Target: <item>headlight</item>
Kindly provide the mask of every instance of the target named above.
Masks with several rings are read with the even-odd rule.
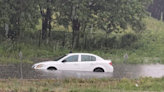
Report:
[[[44,66],[43,64],[40,64],[36,66],[36,68],[40,68]]]

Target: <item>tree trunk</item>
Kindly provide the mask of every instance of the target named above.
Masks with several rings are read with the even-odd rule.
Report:
[[[80,24],[78,20],[79,19],[75,19],[71,22],[73,22],[73,27],[72,25],[73,30],[73,34],[72,45],[74,48],[74,41],[76,41],[76,43],[75,47],[78,48],[79,46],[79,34],[80,28]]]
[[[42,14],[43,19],[42,20],[42,38],[43,40],[47,39],[47,29],[49,29],[48,37],[50,37],[51,31],[51,15],[52,17],[50,6],[47,6],[46,13],[44,17]],[[47,0],[47,3],[51,1],[49,0]]]
[[[107,49],[108,45],[108,41],[107,43],[108,39],[107,38],[108,34],[106,34],[105,39],[105,46]]]
[[[42,40],[45,40],[47,37],[47,32],[48,22],[48,18],[46,16],[45,19],[42,19]]]
[[[80,34],[78,30],[77,34],[76,43],[76,48],[79,48],[79,37],[80,39],[79,34]]]
[[[87,35],[85,33],[84,38],[85,42],[84,45],[85,43],[84,47],[85,45],[84,49],[88,48],[87,47]]]
[[[38,45],[40,49],[41,43],[41,36],[42,32],[43,31],[39,30],[39,44]]]
[[[51,35],[51,19],[49,19],[49,31],[48,36],[50,39]]]
[[[64,32],[63,42],[62,46],[63,45],[64,48],[65,44],[65,36],[66,36]]]
[[[72,49],[74,46],[74,44],[75,32],[73,28],[72,37]]]

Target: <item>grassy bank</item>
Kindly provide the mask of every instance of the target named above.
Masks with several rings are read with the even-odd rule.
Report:
[[[122,63],[124,60],[123,56],[127,53],[129,56],[127,63],[164,63],[164,37],[164,22],[160,21],[157,20],[150,17],[148,18],[146,18],[145,21],[147,29],[145,30],[140,30],[140,34],[136,34],[129,29],[126,30],[125,34],[132,34],[136,36],[138,38],[134,42],[130,44],[120,48],[109,48],[91,49],[85,49],[87,50],[81,49],[73,49],[73,52],[86,52],[96,54],[106,59],[110,59],[114,62],[112,63]],[[42,61],[47,60],[52,60],[55,58],[60,56],[61,55],[68,53],[71,49],[68,47],[67,46],[63,47],[55,43],[50,46],[45,45],[41,45],[40,48],[38,46],[36,42],[30,45],[31,44],[20,43],[22,44],[14,44],[11,42],[7,40],[0,44],[0,54],[1,54],[0,58],[0,62],[3,63],[19,62],[20,61],[19,54],[19,50],[14,50],[16,46],[19,46],[23,54],[23,62],[33,63]],[[119,45],[120,39],[118,35],[114,34],[111,35],[114,36],[119,40],[117,40],[118,44],[116,45]],[[124,44],[128,44],[128,39],[126,43]]]
[[[50,80],[45,79],[39,80],[20,80],[16,79],[0,80],[0,91],[3,92],[157,92],[164,91],[163,88],[164,82],[164,78],[149,78],[131,79],[131,80],[124,78],[119,80],[113,79],[107,79],[101,78],[103,79],[67,79],[57,80],[48,79]],[[137,84],[138,86],[135,85]]]

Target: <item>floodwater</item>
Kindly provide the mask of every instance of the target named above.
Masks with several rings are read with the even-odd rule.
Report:
[[[113,64],[114,68],[114,72],[112,73],[105,73],[87,72],[69,71],[52,71],[44,70],[46,71],[35,70],[30,67],[33,65],[29,64],[23,64],[22,67],[22,78],[25,79],[56,79],[73,78],[124,78],[122,77],[131,78],[147,77],[151,77],[158,78],[164,76],[164,65],[158,64],[150,64],[146,65],[134,64]],[[2,65],[1,63],[0,68],[0,79],[14,78],[18,79],[21,78],[21,71],[20,64],[8,64]]]
[[[135,78],[146,77],[150,77],[157,78],[164,77],[164,65],[160,64],[136,64],[138,65],[134,64],[118,64],[114,65],[115,69],[113,75],[114,73],[113,77],[118,78],[124,78],[122,77],[131,78]]]

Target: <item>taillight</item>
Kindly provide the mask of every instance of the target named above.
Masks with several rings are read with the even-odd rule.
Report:
[[[108,63],[111,65],[112,65],[112,62]]]

